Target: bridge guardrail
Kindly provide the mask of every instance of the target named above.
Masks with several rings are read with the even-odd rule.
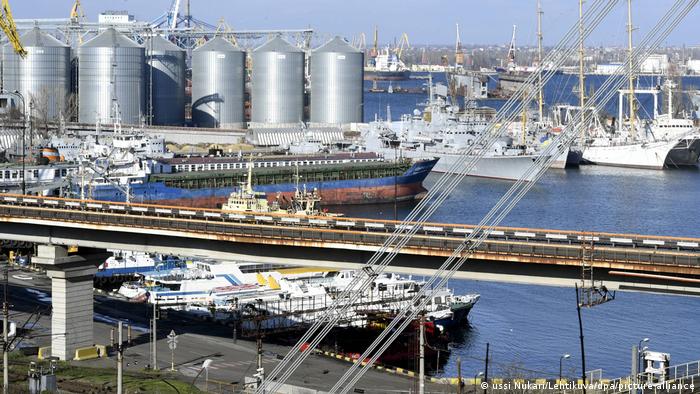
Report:
[[[286,239],[294,241],[341,243],[359,245],[381,245],[397,226],[403,226],[396,222],[367,219],[321,216],[317,217],[303,217],[279,214],[264,214],[248,212],[225,212],[218,210],[109,202],[0,194],[0,215],[83,222],[95,225],[114,225],[263,238]],[[578,260],[582,258],[581,244],[587,242],[594,242],[593,261],[670,265],[700,266],[700,251],[695,238],[637,236],[631,235],[501,227],[489,232],[487,240],[479,249],[481,253],[509,255]],[[468,225],[427,223],[408,243],[407,248],[421,248],[425,254],[441,254],[446,250],[454,250],[474,228]]]

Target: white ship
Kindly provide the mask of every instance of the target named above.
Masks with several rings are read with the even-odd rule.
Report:
[[[603,127],[597,129],[597,134],[590,140],[584,152],[584,159],[599,165],[649,169],[660,169],[687,166],[697,166],[700,150],[700,134],[694,126],[691,119],[683,118],[674,118],[670,103],[666,114],[658,114],[658,96],[660,88],[635,91],[639,94],[651,94],[654,98],[654,118],[649,121],[633,121],[619,122],[616,130],[609,130]],[[622,96],[631,94],[629,90],[620,90],[619,119],[622,119]],[[672,104],[672,85],[668,84],[668,101]]]
[[[452,167],[463,155],[464,150],[473,145],[489,124],[491,112],[476,108],[467,108],[465,113],[460,113],[455,107],[448,105],[446,94],[440,94],[440,84],[434,88],[431,83],[429,102],[423,113],[417,110],[411,115],[403,115],[400,121],[371,122],[364,134],[366,150],[379,152],[392,159],[399,157],[417,159],[440,158],[432,171],[444,173],[456,173]],[[488,150],[475,166],[467,175],[471,176],[509,180],[519,180],[535,160],[539,157],[539,153],[534,149],[525,145],[515,143],[513,138],[506,136],[498,139],[491,147],[476,146],[472,152],[477,154],[484,150]]]

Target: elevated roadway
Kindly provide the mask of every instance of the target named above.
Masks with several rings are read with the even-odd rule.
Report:
[[[0,195],[0,239],[103,249],[122,249],[156,253],[285,264],[322,266],[337,269],[361,267],[397,228],[405,230],[409,226],[392,221],[326,216],[311,217],[249,212],[224,212],[220,210],[13,195]],[[586,263],[594,268],[594,279],[604,280],[607,288],[700,295],[700,239],[695,238],[502,227],[492,231],[457,277],[481,280],[571,286],[580,279],[583,256],[588,256]],[[475,227],[461,224],[427,223],[422,225],[395,259],[389,270],[404,273],[430,275]]]

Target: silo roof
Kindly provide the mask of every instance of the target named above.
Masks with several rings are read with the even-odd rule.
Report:
[[[108,28],[97,36],[86,42],[80,48],[95,47],[115,47],[138,48],[142,48],[142,46],[120,33],[113,28]]]
[[[173,43],[167,40],[161,36],[153,36],[155,37],[150,37],[144,42],[144,46],[147,50],[160,51],[180,51],[184,52],[184,49],[179,47]]]
[[[234,52],[242,52],[242,50],[231,43],[231,42],[220,37],[215,37],[204,44],[193,50],[196,51],[204,51],[202,52],[211,51]]]
[[[254,50],[254,52],[281,52],[286,53],[303,52],[302,50],[292,45],[280,37],[276,36]]]
[[[60,41],[54,37],[42,31],[37,27],[35,27],[28,32],[21,36],[20,40],[23,46],[28,47],[68,47],[68,45]]]
[[[338,36],[337,36],[326,43],[315,49],[314,52],[321,53],[325,52],[328,53],[359,53],[360,51]]]

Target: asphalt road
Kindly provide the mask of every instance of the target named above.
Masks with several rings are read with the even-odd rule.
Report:
[[[211,391],[217,391],[217,385],[214,381],[232,384],[241,384],[256,372],[256,345],[254,341],[240,339],[234,342],[232,328],[212,323],[180,318],[177,313],[170,313],[158,322],[157,365],[162,370],[171,369],[171,353],[166,338],[172,329],[178,336],[178,345],[173,354],[175,370],[185,379],[194,378],[199,372],[205,359],[211,359],[212,363],[208,371],[209,387]],[[96,293],[94,308],[95,313],[94,336],[96,344],[110,344],[110,334],[119,319],[132,325],[132,344],[125,352],[124,367],[128,370],[138,371],[150,364],[151,357],[148,328],[148,307],[143,304],[136,304],[112,297]],[[31,314],[38,311],[42,313],[26,339],[19,346],[48,346],[50,342],[50,280],[43,274],[12,269],[9,275],[9,299],[11,306],[11,320],[23,324]],[[312,354],[286,383],[293,385],[323,391],[328,390],[350,365],[349,363]],[[374,393],[409,392],[417,390],[417,382],[411,378],[370,370],[356,386],[357,392]],[[290,347],[264,343],[263,367],[269,372],[279,361],[278,356],[286,354]],[[116,366],[116,357],[74,363],[78,365]],[[426,392],[456,392],[455,387],[426,383]],[[206,374],[202,374],[197,381],[202,389]]]

